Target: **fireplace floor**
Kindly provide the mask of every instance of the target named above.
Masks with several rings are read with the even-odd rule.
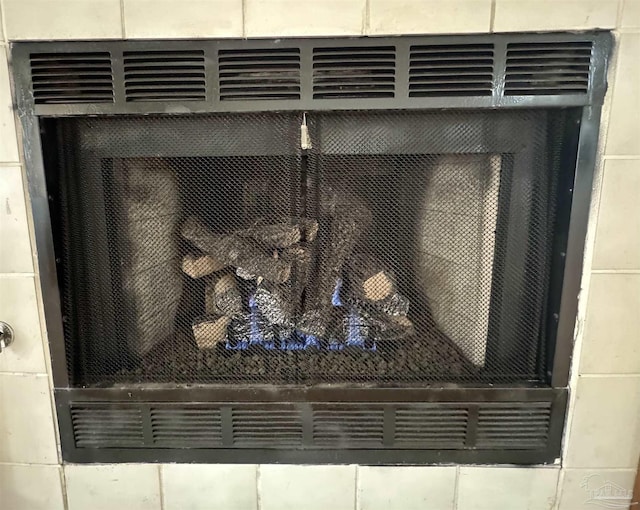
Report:
[[[435,380],[463,380],[473,376],[477,377],[478,370],[464,355],[456,345],[443,334],[433,335],[426,342],[417,336],[406,338],[401,342],[381,342],[375,352],[352,347],[339,351],[328,351],[310,347],[304,350],[276,350],[268,351],[258,345],[243,351],[228,351],[221,345],[211,350],[198,350],[186,332],[176,334],[173,338],[161,343],[141,359],[138,366],[115,373],[112,377],[96,382],[93,386],[150,382],[163,383],[169,380],[175,383],[246,383],[315,384],[329,381],[366,383],[373,382],[400,383],[423,380],[428,373]]]

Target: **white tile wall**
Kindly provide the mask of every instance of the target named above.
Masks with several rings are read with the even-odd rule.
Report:
[[[7,36],[10,40],[25,39],[99,39],[118,38],[122,37],[122,28],[120,4],[120,0],[4,0],[4,14],[7,30]]]
[[[64,510],[64,501],[62,487],[61,470],[59,466],[0,464],[0,507],[4,510]]]
[[[489,31],[491,19],[491,0],[370,0],[369,28],[368,33],[372,35],[464,33],[483,32]]]
[[[485,467],[461,467],[458,485],[457,510],[513,510],[517,509],[538,510],[552,510],[555,503],[558,478],[560,470],[554,467],[538,468],[507,468]]]
[[[562,489],[559,495],[559,510],[576,510],[606,508],[614,508],[627,509],[629,503],[635,477],[635,470],[611,470],[565,469]],[[608,483],[616,489],[622,489],[622,494],[609,497],[598,489],[605,488]]]
[[[10,374],[0,373],[0,438],[0,462],[47,464],[58,464],[58,459],[49,386],[47,378],[43,376]]]
[[[585,377],[579,378],[575,394],[576,402],[568,438],[565,466],[585,468],[627,468],[632,469],[637,467],[640,451],[640,376]]]
[[[144,465],[118,464],[114,465],[64,465],[68,510],[160,510],[161,506],[159,466],[152,464]]]
[[[46,373],[46,368],[43,346],[41,338],[36,294],[35,281],[33,277],[5,275],[0,275],[0,309],[1,319],[11,325],[15,334],[14,343],[0,355],[0,372],[19,372]]]
[[[257,510],[257,465],[221,465],[169,464],[161,467],[163,499],[163,510],[209,510],[213,509],[230,510]]]
[[[357,510],[390,510],[395,508],[405,510],[449,510],[454,508],[457,469],[453,467],[404,467],[400,466],[382,467],[375,467],[363,466],[358,468],[358,501]]]
[[[130,38],[186,38],[209,37],[242,37],[243,31],[242,0],[183,0],[179,2],[172,0],[123,0],[125,21],[125,37]]]
[[[618,68],[614,75],[602,195],[597,188],[593,200],[600,206],[597,233],[588,239],[595,259],[586,261],[584,299],[589,295],[584,332],[577,335],[582,354],[573,371],[582,374],[572,392],[575,407],[555,510],[585,510],[587,493],[610,481],[625,489],[631,488],[639,451],[640,366],[637,361],[638,309],[635,305],[640,267],[638,236],[635,232],[640,212],[636,179],[640,155],[640,0],[0,0],[0,39],[65,39],[210,37],[440,33],[536,30],[567,30],[614,26],[618,18]],[[135,465],[66,466],[67,510],[207,508],[314,509],[432,508],[446,510],[553,508],[559,469],[552,468],[474,467],[361,467],[349,466],[263,466]],[[27,372],[43,372],[40,335],[35,314],[32,271],[24,202],[6,58],[7,44],[0,44],[0,220],[0,239],[12,238],[10,251],[0,241],[0,295],[8,295],[10,300],[0,302],[0,321],[8,316],[18,331],[18,339],[11,351],[0,356],[0,448],[0,508],[14,510],[64,509],[48,379]]]
[[[14,165],[9,166],[0,166],[0,237],[3,241],[0,245],[0,273],[33,273],[33,265],[27,218],[24,187],[21,167]]]
[[[494,31],[499,32],[528,31],[555,30],[574,30],[594,28],[615,28],[619,4],[619,0],[495,0],[495,6]]]
[[[245,10],[244,17],[245,37],[340,35],[361,35],[364,29],[366,0],[245,0]]]
[[[355,505],[356,487],[356,466],[312,466],[290,465],[261,465],[258,480],[258,489],[260,493],[260,510],[353,510]]]

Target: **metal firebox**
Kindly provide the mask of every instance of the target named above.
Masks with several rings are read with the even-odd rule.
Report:
[[[17,43],[12,46],[15,87],[22,123],[64,460],[72,462],[129,462],[512,463],[552,463],[560,454],[575,317],[598,130],[612,40],[607,32],[392,38]]]

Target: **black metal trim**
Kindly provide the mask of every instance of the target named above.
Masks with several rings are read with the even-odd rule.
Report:
[[[54,116],[116,114],[187,113],[306,110],[395,109],[462,108],[517,108],[601,105],[607,87],[602,85],[613,40],[609,32],[593,31],[580,33],[499,34],[453,36],[414,36],[354,38],[293,38],[240,40],[234,39],[206,40],[101,41],[45,42],[20,42],[12,44],[13,68],[18,89],[32,91],[30,60],[31,53],[107,52],[111,55],[114,91],[114,103],[86,103],[34,104],[33,93],[25,94],[23,106],[34,110],[38,116]],[[531,95],[509,96],[504,94],[506,51],[507,43],[534,42],[562,43],[575,41],[592,42],[593,47],[588,94]],[[411,45],[488,44],[494,44],[494,63],[493,94],[485,96],[470,96],[409,97],[409,54]],[[314,99],[311,72],[314,47],[371,47],[391,44],[396,47],[397,55],[395,78],[396,82],[394,97],[388,98],[349,97],[337,99]],[[301,82],[300,99],[220,101],[218,85],[214,80],[218,75],[218,51],[222,49],[275,49],[294,46],[300,50]],[[206,76],[206,101],[145,101],[127,102],[124,91],[123,51],[180,51],[197,50],[204,51]]]

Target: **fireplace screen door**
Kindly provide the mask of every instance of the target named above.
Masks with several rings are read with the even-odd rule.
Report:
[[[48,176],[61,209],[57,226],[62,270],[66,346],[74,385],[98,385],[126,383],[257,383],[302,384],[352,382],[403,385],[425,382],[505,382],[542,380],[546,370],[544,328],[556,219],[566,109],[468,112],[331,112],[306,114],[311,148],[301,149],[302,112],[60,119],[54,125],[61,143],[55,172]]]

